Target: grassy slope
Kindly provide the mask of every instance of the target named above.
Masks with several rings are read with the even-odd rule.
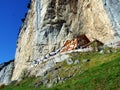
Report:
[[[25,79],[18,83],[13,83],[9,85],[3,89],[1,90],[120,90],[120,51],[116,51],[118,52],[108,54],[90,53],[72,53],[71,55],[73,60],[79,59],[78,60],[81,62],[77,65],[66,65],[66,64],[64,61],[62,64],[63,66],[61,70],[59,70],[59,73],[61,77],[73,71],[69,70],[68,72],[64,72],[63,74],[64,69],[69,68],[71,69],[72,68],[75,73],[78,73],[75,76],[70,79],[65,81],[63,85],[63,83],[54,85],[52,88],[47,88],[43,86],[40,86],[36,88],[34,87],[34,83],[40,80],[38,79],[40,78],[29,78]],[[87,63],[83,63],[82,60],[84,59],[88,59],[88,57],[91,61]],[[81,68],[80,69],[77,67],[81,66]],[[81,73],[82,72],[84,73]]]
[[[120,90],[120,58],[117,58],[109,62],[98,66],[85,71],[84,73],[80,74],[77,75],[64,83],[64,85],[58,85],[50,89],[53,90]]]

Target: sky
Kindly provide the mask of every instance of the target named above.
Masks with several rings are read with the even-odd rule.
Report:
[[[27,11],[27,5],[29,1],[30,0],[1,0],[0,3],[0,63],[6,62],[10,60],[14,59],[16,50],[16,44],[18,36],[18,32],[20,27],[22,24],[22,23],[21,19],[24,18],[25,14]]]

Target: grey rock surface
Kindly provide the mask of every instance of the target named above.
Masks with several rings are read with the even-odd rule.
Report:
[[[74,61],[70,58],[71,59],[67,59],[66,62],[68,65],[72,64],[73,62]]]
[[[75,60],[74,63],[75,64],[79,64],[79,60]]]
[[[6,85],[10,83],[11,82],[11,78],[13,73],[14,63],[15,62],[11,61],[0,65],[1,66],[0,69],[0,85],[5,84]]]
[[[61,48],[64,44],[66,40],[70,40],[77,36],[81,34],[86,34],[86,36],[91,40],[89,41],[93,41],[93,37],[94,38],[104,43],[104,44],[113,42],[117,42],[120,38],[120,0],[31,0],[31,7],[28,12],[24,22],[21,27],[20,33],[19,34],[16,53],[15,58],[15,68],[13,73],[12,80],[16,80],[19,79],[21,74],[26,67],[28,70],[31,65],[28,63],[31,62],[40,58],[50,53],[51,52],[55,52],[56,54],[60,52],[59,48]],[[60,59],[56,57],[55,62],[58,61],[56,60],[60,61]],[[60,58],[64,58],[64,55],[63,57]],[[44,60],[47,61],[47,59]]]
[[[115,33],[114,31],[114,35],[118,38],[115,38],[115,41],[118,41],[120,37],[120,16],[119,18],[120,14],[120,1],[118,0],[103,0],[104,2],[104,6],[106,10],[106,12],[107,12],[112,24],[112,28],[113,26]]]

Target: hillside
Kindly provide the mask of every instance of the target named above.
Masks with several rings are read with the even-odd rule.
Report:
[[[2,89],[3,90],[120,90],[120,50],[117,50],[111,49],[112,52],[108,52],[108,48],[107,51],[105,49],[104,53],[94,52],[80,53],[73,53],[71,54],[73,62],[74,63],[69,64],[65,61],[58,63],[56,67],[53,68],[57,68],[60,64],[61,66],[61,68],[56,69],[48,73],[49,74],[45,76],[47,81],[48,78],[50,80],[46,82],[46,81],[43,82],[41,77],[36,77],[38,78],[33,77],[25,78],[21,81],[19,82],[13,82],[9,85]],[[57,77],[64,78],[62,81],[62,79],[60,80],[55,81],[55,80],[55,78],[52,78],[53,75]],[[74,60],[79,60],[79,62],[75,64]],[[57,71],[59,73],[55,74],[53,73]],[[85,61],[85,59],[90,59],[87,61]],[[73,73],[74,75],[70,77],[69,75],[72,75]]]

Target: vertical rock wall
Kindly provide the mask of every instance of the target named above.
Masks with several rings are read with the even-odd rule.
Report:
[[[35,17],[35,10],[34,6],[35,2],[33,0],[32,3],[30,7],[30,10],[28,12],[24,22],[22,26],[21,25],[21,30],[18,37],[17,47],[16,52],[14,64],[15,64],[15,68],[13,74],[12,80],[16,80],[20,78],[21,77],[21,73],[26,70],[29,66],[29,62],[32,60],[33,60],[34,55],[33,50],[34,52],[34,43],[35,33],[35,29],[34,25],[36,24],[34,19]]]
[[[120,14],[120,0],[103,0],[104,6],[104,7],[109,18],[112,25],[113,30],[114,32],[114,36],[111,42],[113,41],[116,42],[114,41],[119,41],[120,39],[120,16],[119,18]]]
[[[15,67],[12,79],[13,80],[19,79],[21,74],[23,70],[28,69],[30,65],[30,61],[35,60],[39,58],[52,51],[54,51],[59,48],[63,45],[65,41],[73,38],[81,34],[86,34],[88,38],[92,41],[93,37],[99,40],[104,43],[109,43],[113,40],[115,39],[116,41],[119,40],[119,34],[120,36],[119,27],[119,18],[117,14],[119,15],[119,5],[120,1],[118,0],[30,0],[32,1],[30,11],[29,9],[28,14],[22,26],[21,31],[19,35],[16,53],[15,63]],[[115,3],[117,3],[116,5],[115,7]],[[116,35],[117,32],[117,37]]]
[[[0,64],[0,85],[5,84],[6,85],[10,83],[11,82],[11,78],[13,73],[14,63],[15,62],[11,61],[6,63]]]

